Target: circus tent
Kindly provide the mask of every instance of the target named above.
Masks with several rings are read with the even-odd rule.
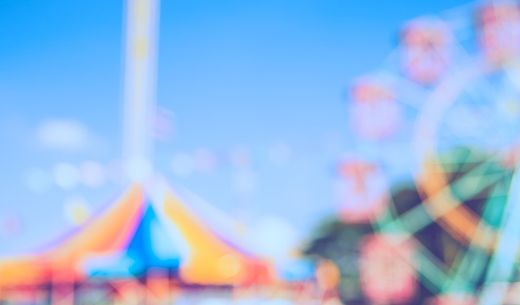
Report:
[[[0,286],[41,285],[51,282],[68,281],[78,282],[91,278],[104,278],[108,280],[118,278],[146,276],[148,270],[153,269],[165,270],[177,277],[180,283],[202,285],[243,285],[252,283],[267,282],[271,279],[270,267],[266,262],[251,254],[221,232],[194,212],[177,193],[168,187],[156,188],[152,191],[141,185],[133,185],[115,203],[99,213],[78,229],[69,233],[63,238],[35,254],[10,260],[0,260]]]

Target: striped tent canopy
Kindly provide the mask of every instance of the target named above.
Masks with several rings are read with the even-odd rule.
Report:
[[[0,260],[0,286],[39,285],[58,281],[81,281],[90,278],[100,278],[111,279],[146,276],[148,270],[155,269],[165,270],[177,276],[180,281],[187,284],[204,285],[243,285],[269,282],[272,278],[269,264],[245,250],[221,232],[211,222],[196,214],[195,210],[189,207],[182,198],[166,186],[157,191],[151,192],[141,185],[133,185],[115,203],[99,213],[83,225],[38,253],[29,256]]]

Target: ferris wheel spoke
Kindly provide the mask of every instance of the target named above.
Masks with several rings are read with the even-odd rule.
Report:
[[[492,174],[494,175],[465,176],[458,179],[454,185],[451,188],[458,198],[459,200],[463,201],[471,199],[477,199],[479,195],[484,197],[488,195],[481,195],[482,191],[494,186],[498,182],[502,180],[506,175],[504,174]]]
[[[379,232],[400,235],[405,240],[409,240],[413,241],[413,244],[416,249],[416,254],[415,256],[416,260],[407,262],[412,267],[426,280],[427,288],[434,293],[437,293],[442,287],[443,283],[445,283],[447,279],[446,270],[446,266],[430,252],[427,248],[414,238],[402,224],[398,221],[394,222],[392,220],[393,225],[390,227],[384,223],[391,217],[387,212],[386,215],[377,218],[373,225],[374,225]]]
[[[381,225],[381,230],[389,232],[396,231],[401,228],[410,234],[414,234],[430,224],[434,222],[434,221],[430,213],[426,209],[423,204],[419,204],[419,205],[409,210],[397,218],[392,219]]]
[[[443,293],[462,292],[473,292],[476,288],[476,282],[480,276],[482,276],[485,269],[486,268],[487,252],[479,246],[479,243],[485,242],[483,243],[493,242],[495,235],[488,229],[488,225],[482,219],[479,223],[475,236],[479,236],[480,240],[478,244],[476,238],[471,240],[467,250],[464,252],[460,252],[458,256],[455,258],[446,280],[443,285],[442,290]],[[488,208],[494,204],[487,204],[484,213],[483,218],[488,219],[494,215],[488,216],[496,211],[492,208]],[[495,192],[502,192],[502,188],[496,188]]]
[[[435,198],[428,199],[427,197],[422,203],[400,215],[396,220],[388,217],[383,217],[384,221],[381,222],[381,228],[385,231],[393,231],[400,226],[404,226],[407,232],[411,234],[414,234],[435,221],[443,215],[432,215],[425,207],[425,205],[432,204],[432,201],[438,200]],[[447,185],[437,196],[444,196],[451,192],[450,188],[455,188],[460,187],[461,183],[466,181],[463,179],[457,179],[451,187]],[[503,177],[501,174],[500,177],[493,177],[496,179],[489,179],[479,185],[482,187],[488,187],[500,181]],[[446,214],[450,210],[458,207],[463,202],[459,201],[457,205],[450,206],[450,209],[445,210]],[[467,197],[464,198],[472,198],[469,196],[475,196],[476,192],[475,191],[471,193],[466,193]],[[474,171],[478,171],[483,168],[475,168]]]
[[[485,263],[488,257],[485,251],[476,245],[472,245],[465,251],[461,252],[454,262],[453,267],[450,271],[448,276],[448,280],[442,288],[443,293],[462,292],[473,292],[476,288],[476,282],[486,268]]]
[[[488,194],[482,193],[475,195],[475,196],[471,198],[475,200],[498,199],[502,199],[507,197],[507,192],[503,191],[499,192],[497,192],[492,194]]]
[[[484,287],[481,295],[479,304],[486,305],[500,305],[505,296],[507,288],[507,284],[511,279],[514,273],[515,260],[520,252],[520,182],[520,164],[511,183],[506,209],[504,213],[505,217],[501,224],[501,233],[499,241],[490,263],[486,276]]]
[[[435,172],[438,174],[449,174],[456,173],[461,171],[461,166],[465,163],[480,163],[466,171],[465,173],[451,182],[451,188],[458,191],[461,200],[471,199],[478,195],[482,190],[495,184],[500,181],[509,174],[505,169],[497,168],[495,163],[487,161],[485,160],[495,160],[500,153],[496,152],[488,157],[483,161],[481,156],[477,156],[471,153],[461,162],[451,162],[441,161],[441,166],[442,170]]]
[[[492,187],[498,182],[502,180],[505,176],[505,174],[495,174],[493,175],[483,175],[472,177],[474,176],[464,176],[457,179],[457,183],[452,186],[451,188],[453,192],[461,201],[468,200],[472,200],[477,198],[482,192],[490,187]]]
[[[488,253],[478,246],[475,237],[470,242],[466,251],[461,251],[454,261],[452,270],[450,270],[449,279],[443,290],[445,292],[454,292],[466,291],[470,292],[475,290],[478,277],[482,276],[484,271],[486,268],[486,261],[488,258]],[[485,243],[492,242],[495,237],[487,230],[488,224],[483,221],[483,219],[488,219],[496,217],[496,210],[493,205],[493,202],[488,202],[483,212],[483,216],[481,221],[480,221],[475,235],[484,240]],[[493,193],[498,193],[503,191],[502,189],[508,187],[502,182],[499,187],[496,188]],[[490,201],[494,201],[495,196],[488,200]]]

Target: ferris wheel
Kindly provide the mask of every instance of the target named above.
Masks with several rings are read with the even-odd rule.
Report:
[[[406,24],[401,32],[399,46],[392,52],[379,71],[357,79],[351,87],[348,112],[351,132],[356,140],[352,146],[356,157],[341,161],[341,169],[359,163],[371,168],[372,175],[356,176],[340,169],[340,178],[351,192],[343,196],[341,214],[346,222],[361,221],[372,223],[376,233],[365,242],[371,245],[379,239],[382,248],[362,246],[368,257],[374,257],[373,252],[387,249],[390,256],[401,256],[404,268],[400,268],[418,281],[401,281],[408,286],[389,290],[386,299],[372,300],[382,303],[405,302],[425,290],[429,300],[417,299],[426,304],[509,304],[510,300],[518,300],[520,232],[520,179],[516,178],[520,157],[520,4],[514,1],[482,2],[482,3],[446,12],[437,17],[420,17]],[[377,289],[394,284],[397,272],[373,271],[375,263],[366,262],[368,276],[365,295],[381,296]],[[376,182],[386,178],[386,186],[401,181],[404,176],[413,181],[414,190],[407,193],[378,188],[377,198],[357,194],[376,189]],[[373,179],[373,172],[384,178]],[[355,179],[358,186],[348,188]],[[361,198],[354,205],[351,198]],[[379,254],[379,260],[390,259]],[[354,216],[365,215],[364,220]]]

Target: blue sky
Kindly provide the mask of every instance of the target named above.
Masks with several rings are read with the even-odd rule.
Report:
[[[403,23],[415,17],[439,13],[469,1],[303,0],[260,0],[250,1],[164,0],[161,4],[158,81],[158,105],[173,113],[173,132],[156,146],[155,165],[175,186],[190,189],[226,212],[248,223],[260,222],[264,219],[281,219],[303,236],[323,215],[331,213],[336,206],[333,194],[333,166],[340,156],[350,150],[345,95],[348,84],[355,77],[376,70],[395,46],[398,32]],[[24,251],[54,238],[73,226],[64,215],[64,206],[74,198],[87,203],[89,209],[95,210],[109,203],[122,188],[116,183],[105,183],[95,189],[80,185],[63,189],[52,185],[36,192],[27,187],[27,176],[34,172],[51,174],[62,163],[77,165],[89,160],[108,166],[120,157],[121,152],[123,21],[123,1],[29,1],[6,0],[0,2],[0,145],[3,149],[0,161],[0,222],[4,222],[4,231],[15,222],[14,234],[0,234],[0,254]],[[71,147],[50,147],[41,143],[41,130],[50,122],[72,122],[78,133],[84,136],[85,143]],[[172,157],[191,156],[200,151],[212,153],[219,164],[209,171],[177,174],[171,169]],[[227,161],[234,152],[247,154],[251,161],[247,168],[236,168]],[[273,161],[272,154],[282,149],[282,162]]]

